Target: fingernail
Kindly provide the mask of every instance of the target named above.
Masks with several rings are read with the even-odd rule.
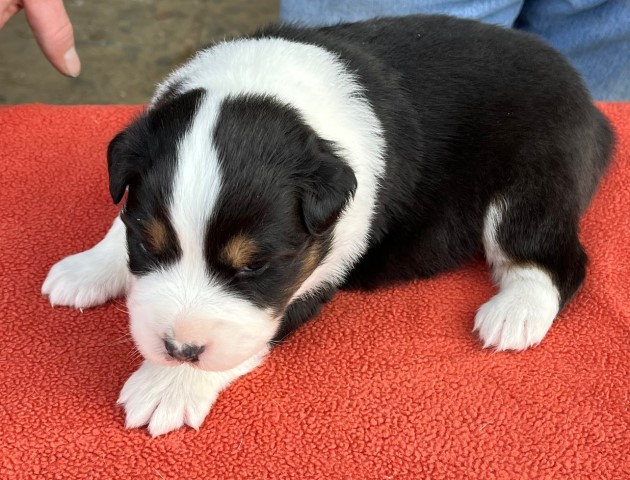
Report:
[[[66,73],[72,77],[76,77],[80,74],[81,66],[80,60],[77,54],[75,47],[74,46],[66,52],[64,56],[64,60],[66,68]]]

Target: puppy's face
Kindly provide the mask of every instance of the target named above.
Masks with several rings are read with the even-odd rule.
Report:
[[[237,97],[217,99],[200,89],[164,98],[112,141],[108,150],[111,195],[116,203],[121,200],[128,186],[128,195],[121,216],[127,228],[129,267],[133,275],[128,298],[132,335],[143,356],[155,362],[170,364],[186,361],[206,370],[232,369],[259,351],[275,336],[291,298],[326,255],[336,220],[357,186],[353,171],[334,153],[331,145],[319,138],[292,109],[265,97]]]

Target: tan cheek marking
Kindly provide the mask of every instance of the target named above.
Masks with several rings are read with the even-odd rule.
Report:
[[[167,246],[167,231],[165,225],[160,221],[156,219],[151,219],[147,225],[146,230],[148,237],[148,242],[151,248],[155,252],[160,252],[164,250]]]
[[[318,266],[322,256],[321,251],[321,246],[317,243],[313,243],[306,251],[303,258],[300,273],[297,279],[297,283],[294,287],[293,291],[297,291],[302,284],[313,272]]]
[[[256,244],[250,239],[243,235],[239,235],[234,237],[227,243],[222,252],[221,256],[222,260],[236,269],[239,269],[245,266],[252,261],[257,250]]]
[[[293,284],[286,290],[287,298],[282,311],[283,313],[286,309],[291,296],[297,292],[302,285],[319,265],[323,256],[322,245],[318,243],[312,243],[304,252],[299,260],[301,263],[300,269]],[[278,318],[282,319],[282,315]]]

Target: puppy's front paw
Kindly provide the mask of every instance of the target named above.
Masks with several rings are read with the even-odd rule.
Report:
[[[474,330],[478,332],[485,348],[494,347],[498,350],[522,350],[540,343],[550,328],[558,311],[557,293],[543,285],[532,282],[517,282],[502,290],[486,303],[480,307],[475,317]]]
[[[266,347],[258,353],[231,370],[216,372],[204,371],[186,364],[175,366],[161,366],[145,360],[141,367],[126,381],[117,403],[124,405],[126,416],[126,428],[137,428],[148,424],[149,433],[154,437],[187,425],[195,429],[200,427],[215,401],[219,393],[236,379],[256,368],[262,361],[268,351]]]
[[[217,378],[212,378],[222,374],[211,372],[205,372],[185,364],[177,366],[162,366],[147,361],[126,381],[117,403],[124,405],[126,416],[126,428],[137,428],[148,424],[149,433],[155,437],[187,425],[197,430],[209,412],[219,393],[226,385]]]
[[[51,304],[82,308],[92,307],[103,303],[112,298],[120,296],[124,291],[128,274],[125,259],[111,258],[107,253],[92,249],[65,258],[54,265],[48,274],[42,286],[42,294],[48,296]]]

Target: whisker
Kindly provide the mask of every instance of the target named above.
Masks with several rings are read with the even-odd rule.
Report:
[[[127,337],[112,341],[107,343],[103,346],[104,348],[118,345],[123,344],[130,342],[131,338],[132,337],[128,336]]]
[[[127,307],[125,303],[123,302],[114,300],[113,302],[112,300],[112,306],[118,311],[128,314],[129,312]]]

